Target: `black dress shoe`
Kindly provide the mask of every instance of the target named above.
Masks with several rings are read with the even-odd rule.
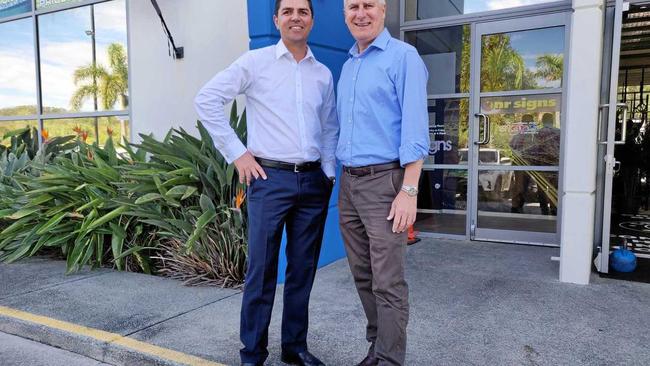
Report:
[[[241,366],[263,366],[263,363],[242,363]]]
[[[357,366],[377,366],[378,364],[378,359],[373,355],[367,355],[361,362],[356,365]]]
[[[309,366],[325,366],[325,364],[309,352],[307,351],[302,352],[298,353],[294,353],[282,351],[281,357],[281,361],[285,363],[290,365]]]

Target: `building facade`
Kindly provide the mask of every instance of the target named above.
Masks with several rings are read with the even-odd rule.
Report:
[[[559,247],[560,281],[587,284],[593,271],[609,272],[609,250],[625,242],[641,259],[650,257],[650,229],[648,175],[650,143],[646,137],[650,89],[646,88],[646,71],[650,63],[650,12],[641,1],[574,0],[570,1],[536,0],[506,1],[490,0],[387,0],[387,27],[392,34],[417,48],[429,70],[428,90],[431,146],[421,179],[416,228],[423,236],[465,240]],[[173,126],[193,131],[197,120],[191,100],[203,83],[247,50],[277,43],[279,36],[272,22],[273,1],[156,0],[176,46],[183,47],[183,58],[177,58],[151,1],[135,0],[0,0],[0,133],[25,125],[37,126],[44,136],[68,134],[80,129],[99,141],[110,131],[137,142],[139,134],[153,134],[160,138]],[[336,79],[353,43],[343,21],[341,1],[314,0],[316,22],[309,43],[317,58],[330,68]],[[321,266],[345,256],[337,226],[336,190],[331,201]],[[99,81],[107,89],[93,91]]]

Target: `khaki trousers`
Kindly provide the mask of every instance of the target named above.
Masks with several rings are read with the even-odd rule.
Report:
[[[407,233],[392,233],[392,221],[387,220],[392,203],[401,187],[404,174],[404,169],[393,169],[359,177],[352,176],[345,172],[342,173],[338,201],[341,231],[345,245],[349,264],[367,320],[366,337],[372,344],[380,365],[404,365],[406,350],[406,330],[409,316],[408,287],[404,275]]]

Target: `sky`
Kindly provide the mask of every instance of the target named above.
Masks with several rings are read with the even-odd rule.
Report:
[[[84,33],[90,29],[90,7],[84,7],[45,15],[39,17],[42,86],[43,90],[43,106],[48,107],[57,107],[69,109],[69,101],[75,89],[72,76],[76,68],[90,64],[92,60],[92,38]],[[0,108],[21,105],[36,105],[36,89],[33,41],[33,26],[31,18],[0,24]],[[126,48],[126,14],[124,0],[117,0],[95,5],[97,61],[107,67],[106,50],[109,44],[113,42],[122,43]],[[88,101],[82,110],[89,111],[93,109],[92,101]]]

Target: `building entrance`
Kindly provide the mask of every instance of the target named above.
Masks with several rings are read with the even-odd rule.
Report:
[[[430,72],[428,87],[431,143],[430,154],[425,163],[420,189],[417,229],[430,235],[458,237],[464,239],[546,245],[559,245],[558,225],[561,149],[561,130],[563,118],[564,60],[567,44],[567,16],[563,13],[417,30],[404,33],[404,39],[418,49]]]
[[[650,282],[650,188],[648,181],[650,166],[650,29],[650,2],[626,4],[619,0],[614,7],[608,9],[608,28],[613,48],[606,50],[605,61],[611,63],[611,75],[603,81],[603,103],[601,107],[600,154],[603,163],[601,167],[599,197],[603,200],[601,213],[602,225],[601,232],[596,237],[601,240],[596,263],[597,270],[604,273],[610,273],[609,252],[623,245],[634,252],[640,262],[640,267],[647,272],[646,277]]]

